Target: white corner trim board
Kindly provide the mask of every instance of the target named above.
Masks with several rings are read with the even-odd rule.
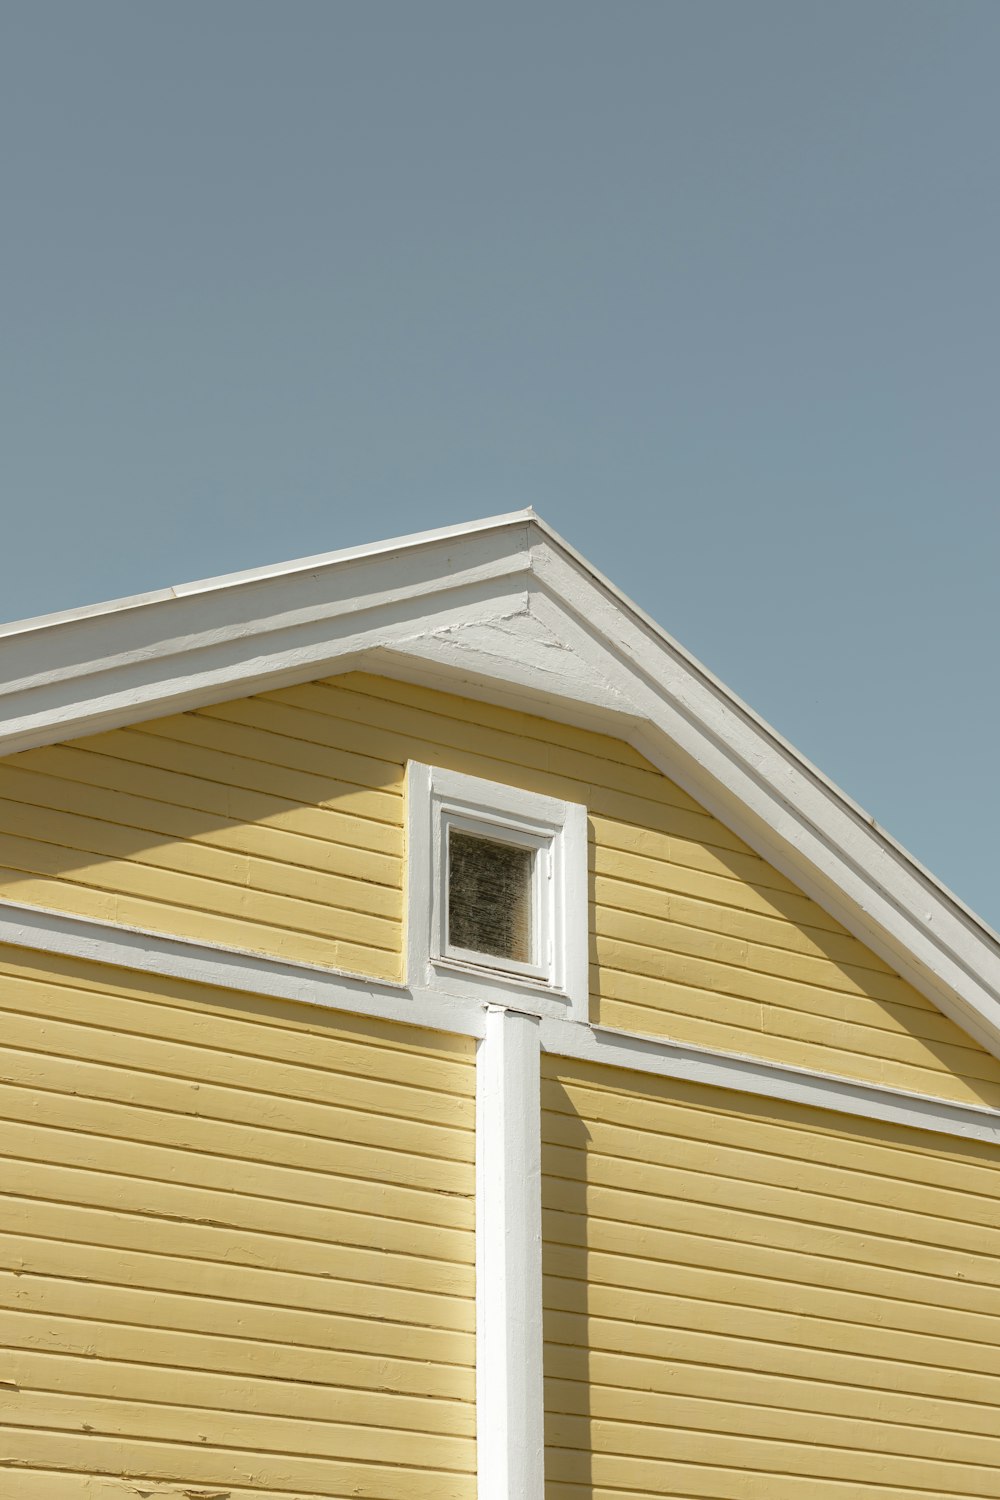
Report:
[[[544,1482],[540,1076],[539,1019],[492,1005],[486,1011],[485,1035],[477,1046],[476,1197],[477,1442],[478,1500],[543,1500]]]
[[[486,1034],[488,1003],[473,995],[462,998],[213,945],[25,905],[0,899],[0,943],[173,978],[242,993],[255,994],[480,1039]],[[578,1060],[709,1085],[964,1138],[1000,1144],[1000,1112],[742,1056],[594,1026],[583,1020],[550,1015],[541,1017],[540,1044],[548,1052]],[[523,990],[513,987],[501,1009],[528,1015]]]
[[[35,620],[0,630],[0,754],[355,667],[406,663],[405,676],[596,728],[629,741],[881,956],[979,1042],[1000,1057],[1000,939],[759,718],[529,510]]]

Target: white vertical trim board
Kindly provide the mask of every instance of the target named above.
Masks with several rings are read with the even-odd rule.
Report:
[[[491,1005],[487,1010],[485,1033],[477,1048],[476,1200],[477,1434],[478,1500],[544,1500],[544,1420],[542,1294],[540,1042],[538,1017]]]

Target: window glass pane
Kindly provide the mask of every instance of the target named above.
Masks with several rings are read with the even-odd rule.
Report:
[[[448,840],[449,876],[448,934],[450,946],[530,964],[532,956],[531,898],[533,850],[497,842],[451,829]]]

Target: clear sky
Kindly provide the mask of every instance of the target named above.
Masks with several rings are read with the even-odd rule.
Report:
[[[1000,3],[996,0],[455,0],[169,0],[8,0],[0,12],[0,502],[0,616],[10,619],[531,504],[995,926],[1000,925],[997,642],[1000,527]]]

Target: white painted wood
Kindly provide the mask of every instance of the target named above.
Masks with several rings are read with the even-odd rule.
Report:
[[[544,1500],[544,1438],[539,1020],[516,1011],[492,1007],[487,1010],[485,1034],[477,1049],[476,1197],[477,1385],[478,1500]]]
[[[586,809],[581,805],[412,761],[407,767],[407,901],[406,930],[407,980],[417,990],[514,1006],[539,1013],[587,1018],[589,973]],[[446,895],[447,830],[452,825],[521,843],[537,851],[533,898],[537,955],[530,964],[453,954],[446,939]]]
[[[171,938],[158,933],[0,900],[0,942],[34,951],[53,952],[140,972],[150,972],[199,983],[479,1038],[485,1035],[486,1004],[470,993],[463,998],[263,956],[197,941]],[[876,1118],[944,1134],[1000,1143],[1000,1111],[952,1103],[936,1098],[732,1054],[599,1027],[560,1014],[540,1016],[543,1048],[559,1055],[781,1099],[846,1114]],[[529,1013],[513,991],[497,1007]]]
[[[55,953],[135,971],[163,975],[184,981],[281,999],[445,1032],[480,1037],[484,1030],[483,1009],[445,995],[415,995],[404,986],[296,962],[284,961],[200,941],[168,937],[157,933],[0,900],[0,942],[32,950]]]
[[[1000,1112],[938,1100],[934,1098],[753,1059],[748,1057],[678,1044],[603,1027],[581,1025],[544,1017],[540,1023],[543,1049],[558,1056],[765,1097],[779,1099],[814,1108],[870,1118],[938,1133],[1000,1144]]]

